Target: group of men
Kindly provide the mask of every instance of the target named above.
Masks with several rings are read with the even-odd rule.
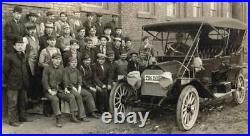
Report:
[[[59,104],[60,100],[68,102],[70,107],[71,121],[78,123],[81,121],[88,122],[87,116],[97,118],[104,112],[109,110],[109,103],[108,105],[109,94],[113,86],[115,86],[118,80],[124,78],[130,71],[142,71],[148,64],[149,57],[154,56],[154,51],[151,44],[149,44],[149,37],[143,37],[144,45],[140,53],[140,57],[138,57],[139,53],[133,50],[131,38],[123,36],[122,28],[119,25],[117,15],[112,15],[112,20],[105,25],[102,21],[102,15],[97,14],[96,22],[94,22],[94,13],[87,13],[87,19],[84,23],[80,18],[80,12],[75,12],[73,19],[68,19],[67,13],[63,12],[60,13],[60,19],[55,21],[53,12],[47,12],[45,21],[37,24],[38,14],[34,13],[30,13],[26,15],[28,20],[25,24],[20,21],[22,14],[22,8],[19,6],[15,6],[13,12],[13,18],[5,24],[6,54],[4,64],[4,72],[5,76],[4,80],[7,86],[8,108],[9,124],[12,126],[19,126],[20,122],[24,122],[28,121],[25,114],[26,100],[26,93],[30,100],[40,100],[41,96],[49,99],[54,114],[56,118],[56,127],[62,127],[60,106]]]

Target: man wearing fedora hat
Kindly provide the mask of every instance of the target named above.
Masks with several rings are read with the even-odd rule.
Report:
[[[96,35],[99,36],[103,35],[104,33],[104,25],[102,21],[102,16],[104,15],[100,14],[95,15],[97,16],[96,22],[95,23],[96,31]]]
[[[109,67],[105,62],[106,58],[107,58],[105,54],[100,53],[99,52],[97,56],[98,56],[96,64],[93,65],[94,76],[94,80],[96,85],[97,95],[96,93],[97,109],[98,109],[100,113],[102,113],[106,111],[108,111],[108,95],[107,88],[108,90],[108,85],[110,85],[109,74],[111,72]]]
[[[104,34],[107,38],[108,37],[109,40],[107,41],[111,43],[113,42],[113,38],[115,38],[111,35],[112,31],[112,27],[108,25],[107,24],[104,28]]]
[[[14,41],[17,37],[21,36],[22,38],[25,34],[25,28],[24,24],[20,21],[22,14],[22,8],[19,6],[15,6],[13,11],[11,20],[7,21],[7,23],[5,25],[4,29],[4,33],[6,41],[6,47],[5,45],[6,53],[12,52],[14,51],[13,44],[14,46]]]
[[[36,26],[36,34],[39,39],[42,35],[43,33],[41,30],[40,26],[37,22],[37,20],[39,16],[37,13],[31,12],[30,13],[26,15],[27,20],[28,20],[25,24],[26,29],[27,29],[27,25],[30,25],[31,24]]]
[[[174,54],[181,55],[185,55],[185,53],[187,53],[190,47],[187,44],[183,43],[184,35],[181,33],[176,33],[176,42],[170,46],[167,47],[167,52],[165,52],[169,55],[176,55]]]
[[[107,52],[110,50],[112,50],[111,45],[111,44],[106,41],[108,41],[108,37],[104,36],[106,35],[102,35],[98,37],[98,38],[100,42],[100,44],[96,46],[99,51],[97,51],[103,54],[107,55]]]
[[[7,92],[8,108],[8,112],[9,124],[16,127],[20,125],[18,122],[24,122],[28,121],[26,117],[25,112],[26,92],[29,86],[29,79],[27,67],[27,58],[25,54],[25,51],[26,47],[23,40],[23,37],[16,37],[14,41],[14,46],[13,44],[14,51],[6,55],[3,67],[4,78],[7,85]],[[18,115],[19,119],[18,119],[16,115]]]
[[[83,25],[86,29],[86,35],[89,35],[90,28],[95,25],[93,20],[94,18],[94,13],[89,12],[85,15],[87,16],[87,20],[83,23]]]

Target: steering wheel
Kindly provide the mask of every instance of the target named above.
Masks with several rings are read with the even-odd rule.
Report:
[[[166,46],[165,50],[166,48],[166,52],[169,50],[172,52],[182,55],[186,54],[184,53],[179,51],[172,47],[171,45],[172,45],[176,42],[170,41],[166,43],[167,48]]]

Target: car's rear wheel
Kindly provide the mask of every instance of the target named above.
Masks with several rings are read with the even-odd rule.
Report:
[[[118,85],[111,90],[109,102],[110,108],[110,110],[113,114],[115,109],[118,111],[116,112],[121,112],[125,114],[126,114],[132,110],[132,107],[128,105],[128,101],[129,101],[131,97],[135,96],[135,90],[127,84],[125,83],[119,83]]]
[[[196,89],[193,85],[188,85],[183,88],[181,93],[178,99],[177,107],[176,112],[177,112],[176,115],[177,124],[179,128],[179,129],[184,130],[190,130],[194,125],[197,119],[199,111],[199,97],[198,93]]]
[[[244,81],[244,77],[242,73],[241,73],[237,76],[236,91],[232,93],[233,99],[236,104],[242,104],[244,102],[246,94],[246,91]]]

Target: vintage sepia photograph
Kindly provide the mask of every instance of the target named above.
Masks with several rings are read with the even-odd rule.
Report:
[[[139,134],[248,134],[248,128],[248,2],[242,2],[2,2],[2,133],[9,134]]]

